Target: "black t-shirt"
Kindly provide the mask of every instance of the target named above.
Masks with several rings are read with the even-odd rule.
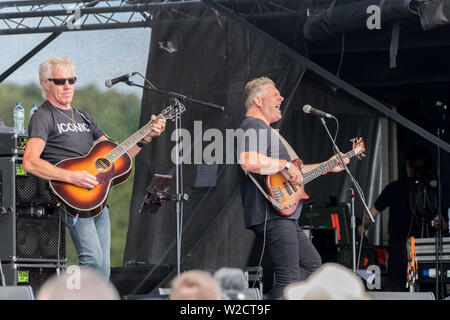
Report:
[[[245,117],[241,123],[239,128],[236,132],[237,142],[237,150],[238,160],[240,152],[246,152],[255,151],[269,157],[291,161],[289,154],[283,144],[278,137],[265,122],[259,119],[251,117]],[[267,211],[267,220],[278,218],[299,219],[302,206],[302,201],[299,205],[295,213],[287,217],[279,215],[250,178],[249,178],[238,164],[238,172],[239,184],[244,211],[244,219],[246,228],[264,223]],[[252,174],[259,181],[264,190],[264,175]]]
[[[405,246],[408,236],[420,237],[420,219],[413,219],[413,213],[411,209],[410,196],[410,192],[413,182],[413,180],[409,178],[402,178],[387,185],[379,196],[373,206],[380,212],[389,206],[389,219],[388,223],[389,245],[397,245]]]
[[[41,137],[46,143],[40,158],[55,164],[62,160],[69,158],[84,156],[89,152],[93,145],[93,142],[105,134],[98,128],[96,123],[92,117],[88,114],[74,109],[73,112],[75,123],[71,122],[72,114],[72,110],[68,110],[56,109],[49,101],[45,101],[39,109],[31,117],[28,129],[28,134],[30,138],[35,137]]]

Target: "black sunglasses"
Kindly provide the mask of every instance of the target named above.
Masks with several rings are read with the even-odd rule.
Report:
[[[47,80],[54,82],[57,85],[63,85],[66,83],[66,79],[70,85],[76,84],[75,83],[77,78],[75,77],[71,77],[73,78],[48,78]]]

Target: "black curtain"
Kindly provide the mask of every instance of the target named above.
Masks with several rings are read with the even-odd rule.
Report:
[[[224,164],[226,157],[234,158],[233,147],[225,137],[228,130],[237,128],[244,114],[242,91],[247,81],[259,76],[268,76],[274,80],[285,99],[283,106],[283,120],[277,124],[281,132],[307,164],[328,159],[333,153],[329,139],[317,117],[302,113],[303,104],[309,104],[335,114],[340,126],[337,143],[343,153],[351,149],[350,137],[361,136],[366,140],[367,156],[363,161],[352,161],[349,168],[362,187],[369,202],[381,191],[382,181],[381,157],[386,147],[381,145],[383,130],[380,118],[358,100],[335,89],[324,80],[314,76],[299,63],[288,57],[263,38],[202,5],[185,14],[186,18],[158,24],[153,26],[147,77],[159,89],[181,93],[197,99],[225,106],[225,112],[185,101],[187,111],[182,117],[182,125],[187,145],[183,150],[186,162],[183,166],[184,191],[189,194],[189,200],[184,203],[182,247],[182,270],[196,268],[212,271],[224,266],[243,268],[257,265],[261,254],[252,232],[244,229],[242,206],[237,181],[236,164]],[[174,175],[171,192],[175,192],[175,168],[172,158],[174,147],[174,125],[169,122],[165,133],[157,138],[138,155],[137,159],[129,227],[123,263],[176,264],[176,214],[174,202],[167,203],[154,215],[138,213],[148,185],[155,173]],[[307,186],[307,192],[315,201],[316,205],[326,205],[331,195],[341,202],[349,200],[348,186],[352,185],[344,172],[322,176]],[[200,159],[198,150],[206,150],[213,141],[202,141],[201,132],[222,133],[225,151],[222,164],[195,164],[193,160]],[[150,91],[144,94],[142,102],[141,126],[147,122],[151,114],[158,114],[169,102],[169,98]],[[331,133],[336,133],[336,124],[327,120]],[[360,202],[356,201],[358,216],[362,214]],[[188,18],[198,15],[198,10],[204,11],[202,18]],[[288,25],[285,32],[290,32]]]

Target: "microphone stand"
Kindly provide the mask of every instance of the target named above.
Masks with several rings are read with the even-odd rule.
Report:
[[[310,208],[309,225],[310,230],[309,235],[309,240],[312,241],[312,235],[313,229],[312,231],[313,227],[312,224],[313,208],[313,204],[312,201],[309,205]]]
[[[327,126],[323,116],[319,116],[322,124],[324,127],[332,143],[334,151],[337,155],[345,169],[357,191],[360,198],[368,215],[372,222],[374,222],[375,221],[368,207],[365,202],[363,193],[359,185],[355,179],[350,172],[347,166],[343,160],[341,154],[339,153],[341,153],[332,136]],[[356,275],[356,266],[355,264],[356,256],[354,262],[353,267],[354,269],[353,271]],[[353,247],[357,246],[355,245],[356,238],[353,238]],[[354,255],[356,255],[356,247],[354,250]],[[360,245],[362,245],[362,236],[360,240],[361,241]],[[332,117],[337,121],[337,120],[333,115]],[[363,226],[364,224],[364,218],[363,220]],[[358,264],[359,266],[359,262],[358,260]]]
[[[443,276],[441,271],[442,267],[440,256],[442,252],[442,225],[443,227],[442,207],[441,196],[442,198],[441,179],[441,151],[439,146],[437,146],[437,163],[438,197],[438,216],[437,223],[435,223],[434,227],[436,231],[435,234],[435,264],[436,272],[435,289],[437,299],[443,298],[443,283],[441,283],[441,293],[439,290],[439,282],[442,282],[442,278]],[[446,118],[447,105],[439,101],[438,100],[434,106],[439,107],[442,114],[441,124],[445,126]],[[441,139],[441,134],[445,132],[439,125],[437,129],[437,135],[438,139]]]
[[[178,93],[161,90],[158,89],[154,86],[139,73],[135,73],[142,77],[146,81],[150,84],[149,86],[145,85],[139,85],[129,80],[123,81],[130,86],[136,86],[148,90],[153,91],[159,94],[168,96],[174,99],[175,103],[175,116],[176,148],[176,201],[176,229],[177,237],[176,241],[177,247],[177,261],[176,265],[178,277],[181,272],[181,247],[182,229],[183,207],[183,201],[188,200],[188,195],[183,192],[182,158],[180,156],[180,150],[181,138],[180,134],[181,124],[181,116],[180,107],[184,107],[179,100],[192,102],[201,104],[206,106],[224,111],[224,107],[214,104],[194,99]]]
[[[357,269],[356,262],[356,221],[354,211],[354,190],[351,188],[348,189],[352,192],[351,195],[351,219],[352,239],[352,267],[353,267],[352,271],[356,274]]]
[[[436,299],[443,298],[443,294],[444,293],[440,294],[439,289],[439,282],[442,281],[442,273],[441,271],[442,267],[440,261],[440,256],[442,249],[442,229],[443,224],[442,223],[443,219],[441,209],[442,211],[441,204],[441,171],[441,161],[440,156],[441,154],[439,145],[437,147],[437,164],[438,186],[438,222],[434,226],[436,231],[435,236],[435,249],[436,279],[435,281]],[[440,133],[441,135],[441,128],[438,128],[437,133],[438,138],[441,138]],[[445,120],[445,114],[444,117]]]
[[[341,155],[339,154],[341,153],[339,149],[331,135],[327,127],[324,117],[321,116],[320,119],[333,145],[334,150],[341,162],[344,167],[345,170],[349,175],[351,179],[353,184],[354,184],[366,211],[368,215],[372,222],[376,222],[371,214],[369,209],[364,200],[364,196],[362,193],[362,191],[354,178],[350,172],[347,166],[343,160]],[[333,117],[336,121],[337,121],[337,119]]]

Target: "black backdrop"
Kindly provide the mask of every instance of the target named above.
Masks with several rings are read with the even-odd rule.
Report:
[[[364,190],[367,202],[371,203],[380,191],[385,173],[381,161],[388,145],[382,144],[386,129],[382,119],[356,99],[336,90],[325,81],[316,77],[301,65],[276,49],[270,42],[222,16],[217,16],[213,10],[209,10],[201,19],[179,19],[153,26],[149,60],[147,70],[147,78],[159,89],[181,93],[197,99],[225,106],[225,112],[185,101],[187,111],[182,117],[182,127],[190,132],[192,149],[201,146],[203,151],[210,143],[194,132],[194,121],[201,121],[203,134],[207,129],[217,128],[225,136],[225,130],[237,128],[244,114],[242,91],[246,82],[258,76],[264,75],[273,78],[285,99],[283,106],[283,120],[278,123],[280,131],[306,163],[324,161],[332,155],[331,143],[317,117],[302,113],[302,107],[305,103],[321,107],[335,114],[339,120],[340,128],[337,142],[342,152],[347,152],[351,147],[350,138],[361,135],[366,139],[367,157],[362,161],[352,161],[349,168]],[[257,265],[261,254],[251,232],[244,229],[242,207],[237,183],[236,164],[219,164],[215,165],[183,164],[184,191],[191,197],[184,203],[182,247],[182,270],[196,268],[214,271],[224,266],[244,268]],[[137,158],[129,228],[123,263],[176,264],[176,214],[174,201],[161,207],[156,215],[139,214],[138,210],[146,193],[146,189],[155,173],[175,175],[175,167],[171,157],[174,147],[174,124],[169,121],[165,133],[151,142]],[[343,173],[322,176],[307,186],[307,192],[314,200],[316,206],[325,206],[331,197],[336,197],[338,202],[349,201],[350,179]],[[142,103],[141,126],[147,122],[151,114],[158,114],[169,102],[169,98],[150,91],[145,92]],[[217,184],[210,187],[196,186],[196,182],[205,168],[217,172]],[[361,202],[356,200],[357,215],[362,216]],[[194,155],[185,149],[184,154],[190,161],[194,161]],[[332,122],[327,122],[333,135],[337,126]],[[233,148],[228,145],[225,154],[233,153]],[[205,11],[205,7],[191,9]],[[171,45],[175,50],[166,50]],[[174,182],[171,191],[175,192]]]

